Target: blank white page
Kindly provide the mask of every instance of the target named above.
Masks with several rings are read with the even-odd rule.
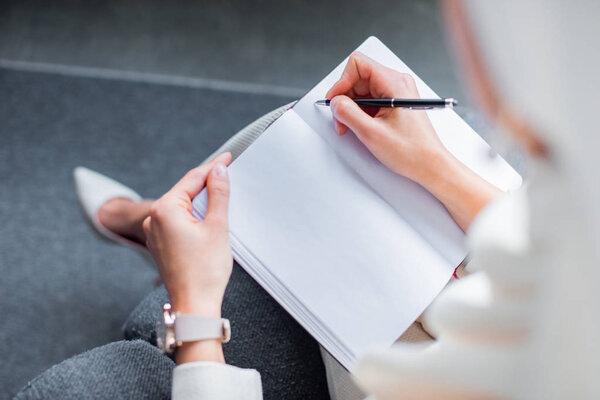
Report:
[[[418,184],[394,173],[381,164],[352,133],[339,137],[335,131],[329,107],[315,106],[314,102],[319,99],[324,99],[327,92],[340,77],[347,62],[347,58],[295,105],[294,109],[305,122],[316,132],[360,175],[387,201],[430,243],[453,265],[457,266],[466,255],[465,235],[439,201]],[[467,166],[484,178],[502,190],[513,189],[521,185],[521,177],[498,155],[491,157],[488,144],[451,109],[428,111],[428,115],[438,135],[446,148]],[[369,37],[357,50],[388,67],[414,76],[421,98],[439,98],[436,93],[432,90],[392,52],[375,37]]]
[[[229,168],[231,191],[229,218],[234,252],[240,256],[238,260],[308,331],[349,369],[356,355],[374,343],[392,344],[428,305],[446,283],[452,271],[447,262],[400,217],[398,213],[337,156],[331,147],[291,109],[276,121]],[[195,212],[202,217],[206,208],[206,193],[202,192],[194,201]]]

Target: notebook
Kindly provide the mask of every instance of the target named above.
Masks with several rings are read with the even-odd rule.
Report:
[[[465,236],[439,201],[419,185],[390,171],[371,155],[352,132],[341,137],[336,134],[329,108],[314,105],[340,77],[347,60],[344,61],[271,125],[229,168],[231,191],[229,215],[231,243],[234,257],[243,268],[310,333],[321,345],[347,369],[351,369],[359,354],[374,344],[392,344],[415,320],[432,301],[449,280],[454,270],[466,256]],[[499,156],[492,156],[489,146],[451,109],[427,111],[432,124],[446,147],[460,160],[485,179],[504,191],[521,185],[521,177]],[[439,97],[376,37],[370,37],[357,49],[382,64],[414,76],[422,98]],[[206,212],[207,196],[204,190],[193,200],[193,214],[201,220]]]

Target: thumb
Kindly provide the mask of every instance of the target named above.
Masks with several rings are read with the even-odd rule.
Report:
[[[364,142],[376,129],[376,123],[373,118],[369,115],[347,96],[341,95],[333,98],[330,104],[333,116],[336,121],[344,125],[350,129]]]
[[[221,162],[216,162],[209,175],[207,182],[207,191],[208,199],[207,212],[204,221],[208,224],[212,225],[216,228],[221,229],[228,230],[228,208],[230,187],[227,169],[225,165]]]

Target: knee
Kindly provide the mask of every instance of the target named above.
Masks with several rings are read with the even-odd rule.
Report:
[[[162,285],[147,296],[131,313],[123,325],[124,337],[129,340],[140,339],[144,340],[155,345],[156,339],[155,327],[163,304],[169,301],[168,295],[166,289]]]
[[[172,360],[162,354],[157,348],[142,340],[117,342],[93,349],[64,361],[47,370],[30,382],[16,395],[15,399],[34,399],[57,398],[65,399],[96,398],[104,399],[121,398],[168,398],[170,394],[171,374],[174,364]]]

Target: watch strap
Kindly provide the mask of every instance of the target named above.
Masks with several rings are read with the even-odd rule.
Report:
[[[190,314],[178,314],[176,318],[175,327],[175,340],[178,342],[185,342],[209,339],[219,339],[225,343],[229,341],[230,335],[229,321],[226,319],[213,318]]]

